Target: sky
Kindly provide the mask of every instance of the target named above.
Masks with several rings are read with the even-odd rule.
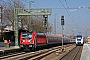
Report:
[[[52,10],[51,16],[50,14],[48,20],[50,22],[53,27],[53,29],[52,33],[54,33],[54,28],[55,14],[56,16],[56,33],[62,33],[61,18],[62,14],[64,17],[65,21],[64,30],[64,34],[68,34],[72,35],[75,34],[73,35],[81,34],[85,36],[86,35],[90,36],[90,30],[86,30],[89,28],[90,28],[90,10],[88,8],[90,5],[90,0],[27,0],[27,2],[30,1],[34,1],[32,4],[32,8],[51,8]]]
[[[25,4],[26,8],[29,8],[29,1],[33,1],[31,7],[34,8],[51,8],[52,10],[52,12],[50,16],[49,14],[48,22],[50,22],[50,23],[53,27],[52,32],[53,34],[55,29],[54,28],[55,14],[56,16],[56,31],[57,35],[58,33],[62,33],[61,18],[62,14],[64,17],[65,22],[64,29],[64,34],[68,34],[72,35],[75,34],[73,35],[81,34],[85,36],[88,35],[86,36],[90,36],[90,30],[86,30],[90,28],[90,10],[87,8],[90,7],[90,0],[22,0]]]
[[[52,12],[50,16],[49,14],[48,22],[49,21],[53,27],[54,28],[55,13],[56,15],[56,33],[62,33],[61,18],[62,15],[64,15],[65,22],[64,29],[64,34],[68,34],[72,35],[72,34],[76,35],[79,34],[86,35],[90,36],[90,30],[86,30],[89,28],[90,28],[90,10],[88,8],[90,5],[90,0],[31,0],[35,2],[32,3],[32,8],[52,8]],[[53,29],[52,33],[54,33],[54,29]]]

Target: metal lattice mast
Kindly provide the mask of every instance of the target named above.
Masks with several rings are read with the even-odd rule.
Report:
[[[19,8],[15,8],[14,11],[14,26],[15,36],[14,34],[15,38],[15,46],[18,46],[18,16],[27,16],[40,15],[51,15],[51,13],[52,9],[48,8],[34,8],[30,9],[32,8],[27,9]]]
[[[54,16],[54,34],[56,34],[56,13]]]
[[[15,36],[14,34],[15,38],[15,46],[18,46],[18,9],[16,7],[14,10],[14,28],[15,34],[14,32]]]
[[[31,28],[33,28],[32,25],[32,17],[30,15],[29,17],[28,26],[29,24],[28,29],[29,31],[34,29]],[[29,6],[30,10],[33,2],[34,4],[34,1],[29,1]]]

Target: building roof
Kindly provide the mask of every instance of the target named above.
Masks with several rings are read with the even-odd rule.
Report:
[[[62,36],[62,34],[56,34],[56,36]]]

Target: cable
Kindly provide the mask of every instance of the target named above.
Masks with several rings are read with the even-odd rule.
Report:
[[[42,8],[39,4],[35,1],[36,4],[41,8]]]
[[[67,8],[51,8],[54,9],[69,9]],[[75,8],[68,8],[71,9],[77,9],[77,7]]]
[[[72,21],[76,29],[78,28],[76,27],[74,22],[71,16],[68,11],[60,0],[59,1],[62,5],[68,14]]]
[[[67,8],[69,8],[68,3],[67,5],[67,0],[65,0]]]

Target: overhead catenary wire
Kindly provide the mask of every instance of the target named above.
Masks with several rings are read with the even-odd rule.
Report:
[[[36,5],[38,5],[41,9],[42,7],[38,4],[35,0]]]
[[[83,6],[80,7],[79,5],[79,7],[73,10],[69,10],[69,11],[73,11],[77,10],[81,8],[87,8],[89,7]],[[81,15],[81,16],[76,19],[75,20],[82,18],[81,17],[88,13],[88,12],[85,13]],[[67,0],[65,0],[67,8],[70,6],[67,4]],[[79,22],[78,25],[79,29],[78,30],[83,28],[79,27]],[[72,17],[74,16],[72,15],[71,15]],[[78,20],[78,21],[79,21],[80,20]],[[74,21],[74,22],[75,22],[76,21]]]
[[[68,6],[67,0],[65,0],[67,8],[69,9],[69,4]]]
[[[59,0],[60,3],[64,8],[68,14],[70,18],[74,25],[75,29],[77,29],[77,28],[72,18],[72,17],[68,11],[65,7],[63,3]]]
[[[65,9],[65,8],[52,8],[52,9]],[[69,9],[74,9],[74,8],[71,8],[69,7]],[[27,1],[27,0],[24,0],[24,1]],[[68,7],[66,9],[68,9]],[[67,1],[65,0],[65,1]],[[23,0],[22,0],[23,1]],[[35,5],[35,4],[34,5]],[[37,5],[36,5],[37,6]]]

